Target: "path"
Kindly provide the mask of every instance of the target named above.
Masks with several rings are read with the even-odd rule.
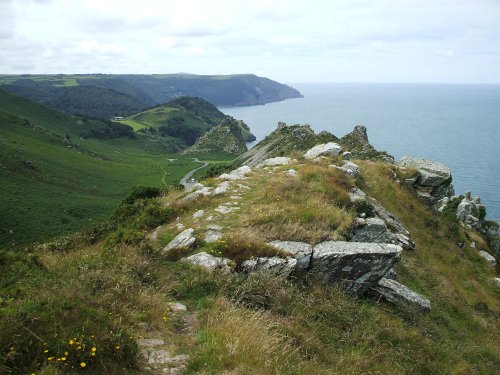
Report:
[[[197,171],[209,165],[209,164],[210,163],[201,161],[197,158],[193,158],[193,161],[196,162],[203,163],[203,166],[198,167],[194,169],[189,172],[180,180],[180,184],[182,185],[186,188],[190,187],[193,183],[188,182],[188,181],[193,174]]]

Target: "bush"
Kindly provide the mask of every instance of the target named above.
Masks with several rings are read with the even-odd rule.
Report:
[[[156,187],[144,186],[140,185],[132,188],[129,194],[124,198],[123,203],[130,204],[139,199],[154,198],[159,196],[163,193],[163,189]]]

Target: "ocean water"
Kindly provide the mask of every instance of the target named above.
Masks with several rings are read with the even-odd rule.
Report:
[[[327,130],[340,137],[350,132],[355,125],[361,124],[367,126],[369,141],[376,149],[387,151],[398,160],[404,156],[422,157],[446,164],[451,168],[456,193],[461,194],[470,190],[473,195],[479,195],[487,208],[487,219],[500,221],[500,193],[498,188],[500,181],[500,85],[451,85],[417,84],[326,84],[293,84],[305,97],[260,106],[220,108],[223,112],[246,122],[258,139],[262,139],[276,128],[278,122],[283,121],[289,124],[310,124],[315,131]]]

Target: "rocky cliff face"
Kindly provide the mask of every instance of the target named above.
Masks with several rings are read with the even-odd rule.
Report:
[[[234,155],[240,155],[247,151],[247,148],[245,142],[256,139],[254,135],[250,133],[249,128],[246,124],[229,116],[227,116],[220,124],[201,136],[194,145],[183,151],[183,154],[193,154],[222,153]]]

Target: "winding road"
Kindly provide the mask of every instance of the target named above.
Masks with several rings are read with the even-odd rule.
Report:
[[[188,181],[193,174],[197,171],[209,165],[209,164],[210,163],[201,161],[197,158],[193,158],[193,161],[196,162],[203,163],[203,165],[194,169],[190,171],[180,180],[180,184],[187,188],[194,184]]]

